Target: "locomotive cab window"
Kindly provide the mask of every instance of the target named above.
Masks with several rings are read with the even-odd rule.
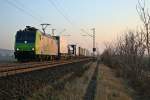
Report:
[[[34,43],[35,41],[35,32],[27,31],[19,31],[18,33],[17,31],[16,38],[16,42],[24,43],[22,42],[27,41],[29,43]]]

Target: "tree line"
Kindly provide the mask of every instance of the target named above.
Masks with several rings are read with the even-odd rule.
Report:
[[[123,77],[127,82],[130,85],[135,89],[139,99],[144,100],[144,99],[148,100],[150,97],[150,35],[150,13],[148,8],[146,5],[146,0],[139,0],[137,5],[136,8],[139,16],[143,24],[141,28],[134,31],[129,30],[125,32],[124,33],[121,37],[119,37],[115,43],[112,44],[108,44],[108,43],[104,46],[106,47],[104,51],[101,56],[101,58],[104,63],[105,64],[117,70],[117,75]]]

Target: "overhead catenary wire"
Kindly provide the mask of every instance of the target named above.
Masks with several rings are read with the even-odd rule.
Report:
[[[61,3],[57,0],[48,0],[50,3],[57,11],[66,21],[67,22],[74,28],[72,29],[80,30],[80,27],[79,29],[76,23],[72,23],[74,22],[71,20],[70,21],[70,16],[69,16],[67,12],[66,14],[66,11],[62,5],[59,4]]]
[[[70,19],[70,17],[68,13],[67,13],[65,8],[60,4],[59,0],[54,0],[52,1],[56,3],[54,4],[57,4],[61,10],[61,12],[62,10],[64,14],[68,17],[69,17],[69,21]],[[74,25],[72,26],[76,26],[74,28],[78,29],[76,30],[81,30],[79,29],[81,28],[76,28],[77,26],[76,25],[76,23],[71,23]],[[60,1],[61,1],[62,0],[60,0]]]
[[[83,29],[81,29],[82,32],[87,34],[88,36],[92,37],[94,36]]]
[[[29,12],[35,15],[38,15],[36,16],[40,20],[43,19],[43,17],[28,7],[25,6],[20,0],[14,0],[13,2],[15,2],[16,4],[21,5],[22,8],[24,8],[24,9],[28,9]],[[38,17],[37,16],[38,16]]]
[[[48,0],[51,4],[57,11],[58,13],[62,15],[67,22],[73,26],[75,26],[73,24],[67,16],[59,9],[53,0]]]
[[[39,23],[40,22],[41,24],[41,20],[39,19],[35,16],[21,7],[9,0],[3,0],[6,2],[10,5],[17,9],[23,13],[24,13],[29,16],[31,17]]]
[[[59,7],[64,14],[65,15],[70,19],[68,20],[71,20],[69,15],[66,10],[60,3],[58,0],[54,0],[53,2],[55,2]]]

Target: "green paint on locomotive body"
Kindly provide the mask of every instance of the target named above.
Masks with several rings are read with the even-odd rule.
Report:
[[[58,48],[59,50],[58,44],[58,40],[53,37],[52,37],[48,35],[43,34],[41,31],[37,30],[28,30],[24,29],[26,30],[18,31],[16,35],[15,45],[14,50],[15,48],[15,53],[14,53],[16,58],[22,56],[27,56],[31,54],[32,55],[35,57],[37,57],[46,56],[50,58],[52,56],[57,56],[58,54]]]
[[[36,32],[35,30],[35,41],[31,43],[28,43],[28,41],[25,43],[24,41],[20,43],[19,41],[19,44],[16,40],[15,43],[15,52],[25,52],[23,51],[27,52],[25,51],[31,51],[35,53],[35,55],[37,55],[41,54],[40,47],[40,42],[42,33],[41,32],[37,30]]]
[[[35,47],[35,43],[16,43],[15,46],[15,50],[20,51],[33,51]]]

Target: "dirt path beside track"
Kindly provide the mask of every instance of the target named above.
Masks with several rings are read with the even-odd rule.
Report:
[[[132,90],[128,90],[130,89],[126,87],[128,86],[126,86],[121,78],[116,77],[115,72],[114,70],[102,64],[100,64],[98,68],[99,68],[98,70],[97,85],[97,89],[95,97],[95,100],[133,100],[131,96],[130,95],[130,91]]]

